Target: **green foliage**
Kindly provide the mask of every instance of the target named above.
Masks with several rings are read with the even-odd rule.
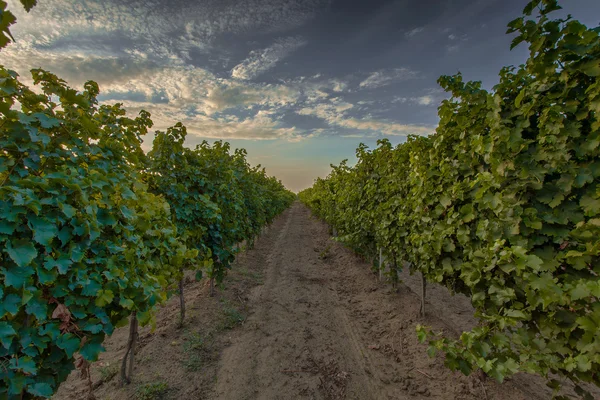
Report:
[[[218,284],[222,281],[235,256],[235,246],[244,240],[250,240],[260,232],[261,228],[290,205],[295,196],[273,177],[268,177],[260,166],[252,168],[247,163],[245,150],[240,149],[231,154],[229,143],[217,141],[211,146],[205,141],[194,149],[183,147],[187,133],[184,125],[178,124],[165,132],[157,132],[149,158],[147,179],[153,192],[164,196],[172,208],[177,226],[188,247],[199,250],[199,259],[193,268],[203,267],[211,278],[215,278]]]
[[[93,82],[86,83],[84,92],[78,92],[50,73],[40,70],[32,70],[34,83],[40,85],[40,95],[21,85],[15,72],[0,67],[0,147],[0,300],[0,357],[4,368],[0,396],[21,395],[26,398],[52,393],[71,371],[75,352],[90,362],[96,360],[104,339],[135,310],[142,324],[152,323],[154,306],[166,300],[169,286],[180,279],[184,266],[207,267],[212,254],[220,266],[228,267],[234,257],[233,244],[248,238],[292,203],[294,196],[277,181],[257,169],[249,169],[241,152],[229,156],[229,145],[220,143],[191,150],[181,147],[186,130],[180,123],[166,133],[158,133],[154,151],[146,158],[140,147],[141,137],[153,123],[143,110],[136,119],[127,118],[120,105],[97,105],[98,86]],[[224,271],[212,269],[218,279],[222,279]]]
[[[136,119],[127,118],[120,106],[97,106],[98,86],[92,82],[85,83],[85,91],[78,93],[52,74],[39,70],[32,70],[34,82],[42,88],[39,95],[19,83],[16,73],[0,67],[0,113],[0,252],[0,299],[0,358],[9,365],[3,372],[0,396],[11,396],[23,393],[25,397],[42,396],[42,382],[54,390],[73,368],[73,353],[78,352],[88,361],[96,360],[104,338],[135,309],[146,323],[150,321],[152,307],[166,299],[166,288],[179,274],[178,265],[188,256],[188,250],[179,243],[167,202],[148,192],[138,168],[145,157],[140,147],[140,138],[151,125],[149,115],[143,111]]]
[[[439,107],[440,125],[430,138],[409,137],[407,142],[394,148],[384,139],[373,152],[362,146],[357,150],[358,162],[352,169],[343,164],[298,196],[319,216],[338,229],[340,240],[373,258],[380,246],[395,262],[408,261],[429,280],[470,296],[481,324],[455,341],[441,336],[430,342],[433,349],[445,352],[447,366],[467,374],[478,368],[499,380],[520,371],[542,374],[559,373],[575,381],[600,383],[600,338],[597,330],[600,323],[599,237],[600,231],[600,123],[597,116],[600,109],[600,40],[598,32],[570,18],[551,20],[547,14],[559,8],[555,0],[537,0],[525,7],[525,16],[510,23],[508,32],[517,34],[512,46],[527,42],[531,54],[523,66],[502,68],[499,82],[491,92],[482,89],[480,82],[464,82],[461,75],[440,77],[439,84],[453,96]],[[420,338],[433,334],[421,327]],[[528,19],[536,9],[540,14],[534,19]]]

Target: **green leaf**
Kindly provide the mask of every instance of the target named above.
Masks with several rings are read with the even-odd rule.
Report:
[[[39,327],[39,332],[40,336],[48,336],[52,341],[56,341],[59,337],[61,335],[58,323],[52,322],[51,323],[47,323],[40,328]]]
[[[36,271],[32,268],[20,267],[13,267],[7,268],[4,272],[4,284],[9,287],[20,288],[24,287],[27,283],[29,279]]]
[[[54,128],[60,126],[60,121],[59,119],[40,112],[35,113],[31,114],[31,116],[37,119],[42,127],[47,129]]]
[[[10,379],[10,384],[8,392],[13,395],[21,395],[27,384],[28,378],[21,374],[17,374]]]
[[[44,322],[47,318],[48,310],[48,306],[44,299],[40,297],[35,297],[27,303],[26,310],[27,314],[34,315],[39,322]]]
[[[596,59],[597,60],[591,60],[584,63],[579,66],[579,69],[584,73],[589,76],[596,77],[600,76],[600,61]]]
[[[59,207],[65,216],[70,219],[73,218],[76,214],[77,213],[77,209],[69,204],[59,203]]]
[[[37,0],[20,0],[23,6],[28,13],[37,3]]]
[[[108,210],[104,209],[100,209],[97,214],[97,216],[98,222],[104,225],[114,226],[117,222],[117,220],[113,214]]]
[[[30,226],[34,234],[33,238],[36,242],[45,246],[50,246],[52,239],[58,235],[58,230],[57,225],[53,223],[44,218],[37,217],[33,217],[29,219]]]
[[[8,349],[9,348],[13,338],[16,334],[16,332],[13,327],[9,323],[4,321],[0,321],[0,341],[4,347],[4,348]]]
[[[17,226],[17,224],[13,222],[9,222],[5,220],[1,220],[3,221],[0,221],[0,234],[11,235],[13,233]]]
[[[120,208],[121,212],[126,219],[130,220],[134,218],[135,216],[135,212],[126,206],[121,206]]]
[[[516,107],[520,107],[525,94],[525,89],[524,89],[520,91],[515,100],[515,105]]]
[[[58,340],[56,342],[56,346],[61,349],[63,349],[66,353],[68,358],[71,358],[75,352],[79,350],[80,344],[80,340],[74,334],[70,333],[66,333],[58,336]]]
[[[570,294],[572,300],[578,300],[589,297],[591,293],[585,282],[580,282],[577,286],[570,290],[569,294]]]
[[[53,394],[53,390],[51,386],[47,383],[36,383],[32,385],[30,385],[27,389],[27,391],[32,395],[41,397],[50,398]]]
[[[126,299],[128,298],[121,297],[119,301],[119,305],[127,309],[131,310],[134,306],[135,305],[133,301],[130,299]]]
[[[109,290],[100,290],[97,295],[95,301],[96,306],[101,307],[105,306],[107,304],[111,303],[114,297],[113,291]]]
[[[98,360],[98,356],[101,352],[105,351],[104,347],[99,343],[90,342],[85,344],[79,352],[84,359],[91,362]]]
[[[440,198],[440,204],[442,204],[442,206],[446,208],[451,205],[451,199],[450,197],[446,195],[442,195]]]
[[[596,199],[591,197],[587,195],[585,195],[581,198],[580,203],[581,207],[584,209],[587,216],[592,216],[600,213],[600,199]]]
[[[32,358],[28,356],[23,357],[15,358],[11,358],[10,365],[11,369],[23,371],[25,373],[31,375],[35,375],[37,372],[36,364]]]
[[[535,271],[539,271],[545,262],[539,257],[535,255],[528,255],[527,258],[527,264],[531,269]]]
[[[6,246],[7,252],[11,259],[16,263],[18,267],[24,267],[29,265],[37,256],[37,251],[31,241],[24,239],[15,239],[7,242]]]
[[[0,317],[3,317],[5,314],[7,312],[13,315],[16,315],[21,305],[21,298],[14,294],[10,294],[5,297],[0,305]]]
[[[69,268],[73,263],[69,256],[65,254],[61,254],[58,259],[47,259],[44,263],[44,269],[51,270],[56,267],[60,274],[65,274],[68,272]]]

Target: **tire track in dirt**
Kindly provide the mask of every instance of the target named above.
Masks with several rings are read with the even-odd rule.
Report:
[[[323,268],[319,255],[322,249],[316,247],[322,237],[316,224],[304,207],[297,203],[287,212],[286,222],[275,241],[267,258],[266,280],[263,287],[256,288],[250,297],[250,306],[255,311],[247,320],[244,327],[231,337],[233,344],[223,352],[214,398],[225,399],[353,398],[368,399],[380,398],[371,366],[363,353],[345,311],[340,305],[329,275]]]

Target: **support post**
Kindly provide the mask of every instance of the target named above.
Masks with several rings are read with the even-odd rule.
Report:
[[[426,314],[425,309],[426,289],[426,281],[425,276],[422,272],[421,275],[421,310],[421,314],[424,318]]]
[[[380,246],[379,251],[379,281],[382,281],[383,279],[383,258],[382,249]]]
[[[180,326],[183,326],[185,317],[185,309],[184,288],[184,277],[182,277],[179,282],[179,290],[180,310]]]

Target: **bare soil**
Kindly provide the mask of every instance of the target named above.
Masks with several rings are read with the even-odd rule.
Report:
[[[455,336],[476,323],[469,300],[462,296],[451,296],[444,287],[428,285],[426,318],[420,317],[420,279],[404,271],[398,293],[371,272],[370,265],[330,238],[328,226],[310,216],[310,210],[296,203],[275,221],[257,241],[254,248],[239,255],[223,287],[215,297],[210,297],[207,283],[189,280],[185,288],[188,313],[184,327],[178,327],[179,308],[176,296],[158,312],[156,329],[142,328],[133,382],[121,389],[116,372],[125,348],[129,328],[121,328],[105,341],[106,353],[91,367],[96,399],[366,399],[550,399],[552,392],[539,377],[521,374],[500,384],[477,373],[468,377],[445,368],[441,354],[431,359],[426,352],[428,346],[417,343],[415,325],[421,323]],[[86,399],[88,386],[75,371],[61,387],[54,399]]]

